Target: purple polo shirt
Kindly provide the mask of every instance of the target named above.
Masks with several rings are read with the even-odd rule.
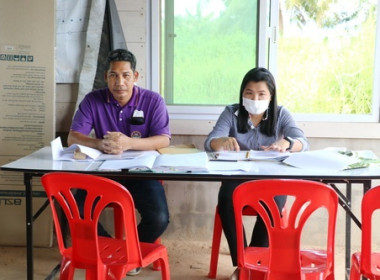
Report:
[[[71,130],[87,135],[94,129],[97,138],[102,138],[109,131],[118,131],[123,133],[128,136],[138,138],[144,138],[157,135],[166,135],[170,138],[169,121],[168,112],[163,98],[157,93],[134,85],[133,93],[130,101],[125,106],[121,107],[113,97],[108,88],[99,89],[91,92],[86,95],[80,104],[78,109],[74,116],[71,127]],[[130,118],[132,117],[135,110],[142,111],[144,116],[144,124],[131,124]]]

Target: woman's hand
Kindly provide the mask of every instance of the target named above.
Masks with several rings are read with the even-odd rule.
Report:
[[[219,137],[221,138],[216,138],[212,140],[210,144],[211,148],[215,151],[240,151],[240,147],[237,141],[234,137]]]
[[[289,147],[289,142],[287,140],[283,139],[282,139],[268,146],[261,146],[261,148],[265,151],[270,151],[286,152]]]

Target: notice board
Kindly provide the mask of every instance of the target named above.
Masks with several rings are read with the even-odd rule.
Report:
[[[55,36],[55,1],[37,0],[17,0],[13,1],[5,0],[0,0],[0,122],[0,164],[2,165],[31,153],[49,144],[54,137],[55,131],[55,72],[54,62]],[[24,212],[20,210],[25,207],[19,198],[12,197],[12,191],[24,190],[22,173],[0,171],[0,223],[4,225],[8,224],[5,219],[18,220],[23,226],[25,222]],[[19,241],[9,240],[10,236],[16,236],[15,229],[11,226],[4,226],[2,231],[5,229],[13,233],[4,240],[0,234],[0,244],[15,244]],[[43,235],[43,231],[48,232],[51,227],[51,219],[47,219],[48,225],[39,225],[39,229]],[[40,234],[35,234],[37,245]],[[26,243],[24,238],[20,243]],[[19,218],[14,215],[21,215]],[[37,191],[39,186],[35,186]],[[17,207],[20,211],[16,211]]]

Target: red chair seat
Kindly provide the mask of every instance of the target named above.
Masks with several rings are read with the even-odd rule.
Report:
[[[364,194],[361,204],[362,227],[361,246],[361,251],[353,253],[351,259],[350,280],[360,280],[361,276],[373,280],[380,280],[380,252],[372,251],[372,245],[379,240],[376,238],[372,240],[373,227],[378,227],[378,218],[374,220],[374,212],[380,210],[380,185],[372,188]]]
[[[60,280],[73,279],[75,269],[86,269],[86,280],[96,280],[115,279],[120,280],[125,277],[127,272],[138,267],[144,267],[153,263],[156,268],[161,268],[161,276],[163,280],[170,280],[170,274],[166,247],[158,240],[154,243],[139,242],[137,232],[135,216],[135,209],[132,197],[125,187],[118,183],[109,179],[91,175],[68,173],[48,173],[41,178],[42,184],[47,194],[52,210],[59,250],[62,257],[61,261]],[[100,215],[105,208],[110,206],[114,208],[115,238],[97,236],[97,227]],[[69,226],[72,245],[66,246],[64,240],[57,211],[57,204],[64,213]],[[80,213],[74,193],[78,189],[85,190],[87,194],[85,200],[83,214]]]
[[[335,230],[338,202],[338,197],[334,190],[327,185],[318,182],[303,180],[257,180],[240,184],[233,193],[233,203],[235,218],[235,227],[237,234],[237,254],[238,268],[240,269],[239,280],[253,279],[258,280],[302,280],[307,279],[334,280],[334,256]],[[313,213],[322,208],[328,211],[326,239],[325,248],[320,250],[307,250],[301,249],[301,239],[303,227]],[[244,247],[243,219],[243,211],[247,207],[252,207],[263,220],[268,231],[269,243],[269,248]],[[284,225],[274,198],[279,195],[286,195],[295,199],[288,207],[288,222]]]
[[[210,264],[209,269],[208,278],[213,279],[215,279],[217,274],[217,268],[219,256],[221,238],[222,234],[222,226],[220,216],[218,211],[218,207],[216,207],[216,209],[214,219],[214,224],[212,244],[211,253]],[[256,216],[257,212],[251,208],[248,207],[243,210],[243,215],[246,216]],[[285,226],[287,223],[287,211],[286,204],[282,210],[282,221]]]

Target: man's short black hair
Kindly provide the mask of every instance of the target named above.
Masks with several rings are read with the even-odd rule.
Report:
[[[123,61],[130,62],[131,66],[131,70],[132,69],[134,73],[136,69],[136,58],[133,53],[125,49],[115,49],[117,50],[113,50],[108,53],[107,62],[107,69],[109,69],[110,65],[111,62],[116,61]]]

